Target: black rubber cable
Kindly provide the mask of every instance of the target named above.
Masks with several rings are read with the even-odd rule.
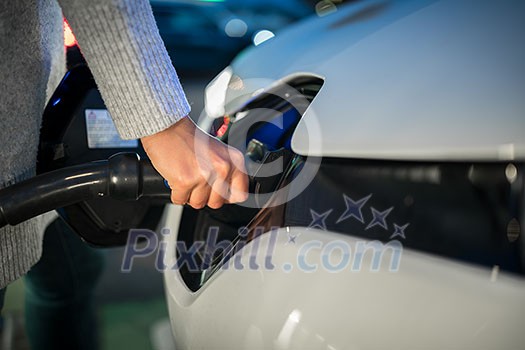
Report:
[[[141,160],[137,154],[131,153],[122,153],[113,156],[106,161],[100,161],[64,168],[40,175],[0,190],[0,228],[9,225],[15,225],[49,211],[75,203],[106,196],[122,200],[135,200],[143,196],[152,196],[165,198],[169,200],[170,190],[165,186],[163,178],[156,171],[148,160]]]

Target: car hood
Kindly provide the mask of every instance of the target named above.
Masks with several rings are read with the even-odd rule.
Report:
[[[226,91],[226,112],[231,111],[264,89],[298,75],[313,75],[324,79],[324,84],[304,116],[293,136],[292,145],[295,152],[306,155],[385,159],[426,160],[525,160],[525,46],[523,40],[525,29],[525,1],[447,1],[419,0],[414,1],[368,1],[342,6],[336,12],[324,17],[310,18],[280,33],[274,38],[241,53],[232,64],[230,74],[246,83]],[[319,125],[314,131],[309,125]],[[315,119],[318,123],[308,123]]]

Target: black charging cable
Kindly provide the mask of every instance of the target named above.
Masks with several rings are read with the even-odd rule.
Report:
[[[161,175],[155,170],[149,160],[143,160],[135,153],[119,153],[106,160],[93,162],[64,168],[40,175],[0,190],[0,228],[9,225],[15,225],[49,211],[72,204],[106,196],[121,200],[136,200],[142,197],[150,197],[165,198],[168,203],[170,196],[170,191]]]

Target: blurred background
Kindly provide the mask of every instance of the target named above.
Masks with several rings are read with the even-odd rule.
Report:
[[[278,34],[280,30],[310,15],[323,15],[343,1],[293,0],[151,0],[153,11],[163,40],[178,72],[192,108],[191,117],[196,119],[204,107],[204,87],[220,71],[243,49],[252,45],[258,45]],[[101,349],[173,349],[161,273],[154,269],[154,257],[135,259],[131,273],[120,272],[124,248],[103,249],[106,260],[105,270],[97,288],[97,294]],[[3,313],[4,330],[0,340],[0,349],[29,349],[24,331],[24,280],[20,279],[8,287]],[[74,36],[65,28],[65,39],[68,55],[68,64],[72,66],[82,61]]]
[[[257,44],[264,39],[274,35],[276,31],[312,13],[314,7],[306,0],[288,0],[284,1],[276,0],[212,0],[186,1],[152,0],[151,3],[160,33],[179,73],[207,73],[213,75],[226,66],[240,50],[251,44]]]

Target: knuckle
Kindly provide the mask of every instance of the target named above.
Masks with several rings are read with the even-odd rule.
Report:
[[[238,150],[237,149],[233,149],[231,152],[231,156],[232,160],[235,164],[239,164],[244,162],[244,155]]]
[[[216,170],[218,177],[222,179],[226,179],[228,177],[231,168],[229,163],[225,161],[221,161],[216,164]]]
[[[212,174],[212,172],[207,168],[203,168],[200,170],[200,174],[205,181],[206,179],[206,181],[211,178]]]
[[[175,187],[178,187],[182,189],[187,189],[193,187],[197,182],[197,176],[194,176],[196,175],[189,173],[185,173],[187,174],[183,174],[179,175],[175,184]]]

